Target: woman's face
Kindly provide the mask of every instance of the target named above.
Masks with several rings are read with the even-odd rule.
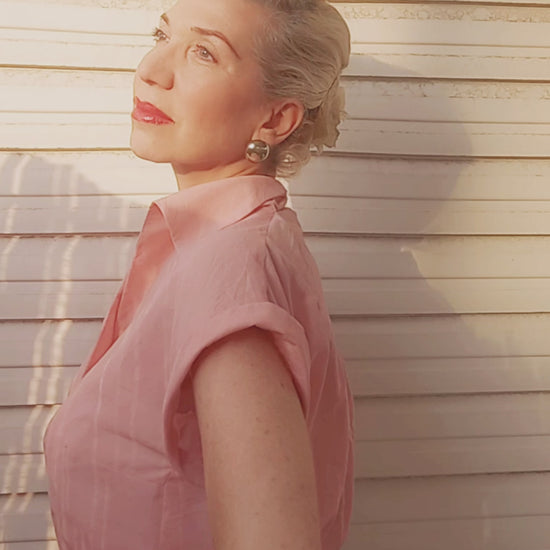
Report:
[[[263,91],[261,71],[253,51],[253,39],[266,15],[263,7],[250,0],[181,0],[161,18],[155,34],[156,43],[137,68],[134,85],[135,107],[132,117],[131,147],[138,156],[151,161],[171,163],[177,173],[207,172],[244,161],[245,148],[271,109]]]

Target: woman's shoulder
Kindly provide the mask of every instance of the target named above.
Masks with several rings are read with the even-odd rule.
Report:
[[[285,208],[277,213],[272,219],[266,234],[266,247],[272,259],[288,266],[298,273],[303,279],[307,275],[314,279],[319,279],[319,274],[316,261],[309,248],[301,225],[295,212],[289,208]]]
[[[194,280],[197,285],[212,284],[230,285],[246,278],[250,284],[271,286],[282,283],[287,287],[306,286],[311,290],[318,285],[319,274],[315,261],[306,244],[301,226],[294,211],[287,208],[276,210],[262,209],[236,222],[203,235],[199,238],[182,242],[175,252],[171,268],[177,282],[190,284]]]

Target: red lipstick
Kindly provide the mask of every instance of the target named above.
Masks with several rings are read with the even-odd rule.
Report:
[[[175,121],[151,103],[141,101],[136,96],[134,99],[134,109],[132,113],[132,118],[137,121],[151,124],[162,125],[175,123],[173,122]]]

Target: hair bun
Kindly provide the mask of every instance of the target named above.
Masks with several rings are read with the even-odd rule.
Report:
[[[345,113],[344,109],[345,103],[345,90],[338,84],[331,87],[324,102],[320,105],[318,114],[314,122],[314,129],[312,139],[312,143],[320,153],[323,146],[330,147],[334,147],[340,134],[338,126],[345,117]]]

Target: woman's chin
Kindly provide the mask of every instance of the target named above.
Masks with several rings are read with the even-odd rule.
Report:
[[[169,161],[159,156],[155,156],[148,153],[150,152],[143,152],[138,149],[131,147],[132,152],[139,158],[148,161],[158,163],[164,163],[169,162]]]
[[[162,151],[161,148],[148,140],[138,139],[133,132],[130,141],[130,147],[133,153],[139,158],[153,162],[160,163],[165,163],[170,161],[167,157],[166,151]]]

